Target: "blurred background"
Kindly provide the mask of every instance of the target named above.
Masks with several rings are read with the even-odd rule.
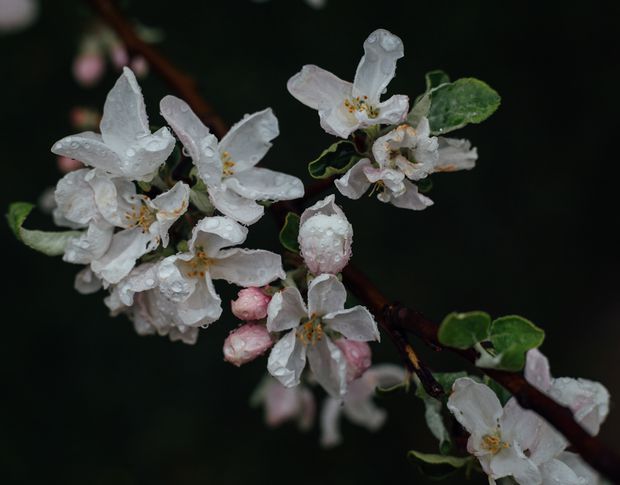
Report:
[[[281,133],[264,164],[309,180],[305,166],[334,140],[320,129],[316,113],[293,99],[285,89],[287,79],[307,63],[318,64],[345,79],[352,79],[367,35],[381,26],[402,37],[406,51],[388,91],[416,96],[424,90],[424,72],[440,68],[455,78],[473,76],[486,81],[503,96],[501,109],[486,122],[454,133],[471,139],[479,151],[479,163],[474,171],[434,176],[434,206],[421,213],[402,211],[367,196],[356,202],[337,196],[355,229],[354,260],[391,298],[412,305],[438,321],[450,311],[483,309],[496,316],[518,312],[547,330],[544,347],[556,376],[579,376],[602,381],[612,393],[612,411],[600,435],[619,450],[620,416],[613,397],[620,395],[618,344],[620,340],[620,269],[618,225],[617,138],[620,3],[616,2],[504,2],[476,0],[441,2],[328,0],[324,9],[314,9],[302,0],[249,1],[132,0],[123,3],[128,16],[143,25],[156,46],[197,79],[203,94],[229,123],[270,105],[279,118]],[[264,424],[261,410],[248,407],[248,399],[265,370],[265,359],[238,369],[222,361],[222,340],[237,323],[228,310],[192,347],[162,338],[137,336],[126,317],[110,318],[99,294],[84,297],[72,290],[75,267],[37,253],[19,244],[2,223],[3,308],[0,365],[4,398],[0,402],[0,482],[14,484],[257,484],[428,483],[405,459],[407,449],[436,452],[436,445],[423,420],[423,404],[411,396],[385,398],[379,403],[389,411],[389,421],[375,435],[343,421],[344,444],[329,452],[319,447],[317,430],[301,434],[292,423],[271,431]],[[96,22],[84,1],[40,1],[38,19],[26,30],[0,33],[0,125],[3,173],[0,208],[16,200],[34,201],[61,176],[49,147],[59,138],[75,132],[69,114],[76,105],[99,109],[119,73],[110,65],[90,88],[78,83],[71,70],[76,56],[89,50],[87,35]],[[268,215],[252,228],[247,245],[280,251],[275,223]],[[163,124],[157,108],[160,97],[170,92],[153,72],[141,80],[152,124]],[[417,344],[434,370],[460,370],[460,363],[446,355],[432,355]],[[399,361],[387,340],[375,347],[375,362]],[[39,214],[30,219],[29,227],[51,228],[50,217]],[[217,284],[225,302],[235,291]]]

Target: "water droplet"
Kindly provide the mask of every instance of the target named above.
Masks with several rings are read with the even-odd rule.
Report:
[[[131,157],[133,157],[135,154],[135,150],[131,149],[133,148],[128,148],[126,151],[126,156]]]

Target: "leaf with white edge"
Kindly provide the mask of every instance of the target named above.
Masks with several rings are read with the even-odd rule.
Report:
[[[446,478],[455,473],[460,469],[466,466],[472,461],[472,457],[459,457],[424,453],[412,450],[407,455],[410,461],[415,464],[421,473],[430,478],[438,480]]]
[[[320,157],[309,163],[308,168],[310,174],[313,178],[320,179],[328,178],[334,175],[345,173],[358,161],[363,157],[357,151],[354,144],[347,140],[342,140],[333,144],[321,153]]]
[[[290,211],[286,216],[284,225],[279,234],[279,238],[282,245],[288,250],[292,252],[299,253],[299,246],[298,239],[300,220],[300,216]]]
[[[489,330],[491,323],[491,318],[487,313],[478,311],[463,313],[451,313],[443,320],[438,331],[438,339],[444,345],[455,348],[462,349],[467,349],[472,347],[476,344],[487,339],[489,334]]]
[[[498,318],[491,323],[489,339],[492,344],[497,357],[499,357],[498,369],[513,371],[518,371],[522,369],[525,363],[525,355],[528,350],[539,347],[543,343],[545,335],[544,331],[525,318],[513,315]]]
[[[462,127],[471,123],[480,123],[489,117],[499,106],[501,98],[498,93],[484,82],[474,78],[463,78],[454,82],[441,85],[431,91],[431,105],[428,117],[432,134],[444,134]]]
[[[426,86],[426,90],[427,92],[443,84],[446,84],[450,82],[450,79],[447,73],[441,70],[432,70],[434,71],[427,72],[425,76]]]
[[[34,207],[34,205],[26,202],[17,202],[9,205],[9,210],[6,216],[10,227],[17,238],[19,240],[31,248],[49,256],[57,256],[63,254],[67,243],[70,239],[80,236],[82,232],[76,231],[48,232],[44,231],[26,229],[22,227],[26,219]]]

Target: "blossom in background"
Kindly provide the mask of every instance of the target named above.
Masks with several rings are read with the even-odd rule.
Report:
[[[353,199],[358,199],[374,184],[378,193],[377,198],[383,202],[389,202],[397,207],[415,210],[422,210],[433,204],[432,200],[420,193],[414,182],[425,178],[432,173],[474,168],[477,157],[476,148],[471,149],[470,141],[431,136],[429,121],[423,117],[416,128],[405,124],[399,126],[377,139],[372,146],[373,161],[368,158],[362,159],[347,171],[345,175],[335,181],[336,188],[344,195]]]
[[[331,447],[339,444],[342,440],[339,423],[342,414],[355,424],[362,426],[371,431],[376,431],[383,425],[387,417],[386,412],[375,405],[373,399],[377,387],[388,388],[402,383],[406,377],[406,373],[402,367],[390,364],[380,364],[370,368],[359,378],[349,384],[346,394],[342,400],[329,396],[325,400],[322,407],[320,420],[321,428],[321,444],[326,447]]]
[[[364,43],[364,54],[358,66],[353,83],[343,81],[331,73],[315,65],[307,65],[288,81],[287,88],[294,97],[304,104],[318,111],[321,125],[326,132],[345,139],[357,129],[380,124],[395,124],[403,122],[408,112],[408,97],[404,95],[395,95],[381,103],[380,98],[395,75],[396,61],[404,55],[403,43],[400,38],[386,30],[380,29],[370,34]]]
[[[345,396],[347,385],[347,363],[344,355],[332,340],[340,335],[351,340],[360,341],[380,340],[377,325],[369,311],[362,306],[344,309],[346,290],[343,284],[333,275],[323,274],[313,279],[308,286],[308,306],[306,307],[299,291],[293,287],[287,287],[274,295],[268,307],[267,328],[270,332],[286,332],[274,346],[268,360],[268,371],[286,387],[298,386],[307,359],[315,379],[331,396],[340,397]]]
[[[150,181],[173,150],[175,141],[168,128],[164,127],[152,134],[150,130],[144,101],[140,88],[132,71],[126,67],[107,97],[104,106],[103,116],[100,125],[101,135],[88,131],[66,137],[55,143],[52,148],[53,153],[78,160],[91,167],[98,168],[114,176],[137,181]]]
[[[351,256],[351,250],[353,230],[344,213],[336,203],[333,194],[307,208],[301,215],[298,239],[301,253],[308,268],[314,274],[328,273],[337,274],[346,266]]]
[[[316,412],[316,405],[314,397],[311,391],[303,385],[301,385],[291,388],[287,388],[270,376],[266,376],[256,389],[251,399],[252,404],[257,405],[262,405],[264,409],[265,422],[271,427],[276,427],[288,421],[292,420],[296,421],[300,429],[304,431],[310,429],[314,421]]]
[[[0,0],[0,33],[4,32],[9,33],[22,30],[30,26],[37,19],[39,12],[39,3],[35,0]]]
[[[303,183],[296,177],[255,166],[265,155],[272,145],[271,141],[279,134],[278,121],[270,108],[245,117],[231,128],[220,142],[191,110],[187,103],[173,96],[166,96],[160,103],[161,113],[173,129],[196,165],[200,177],[208,188],[209,197],[212,203],[221,213],[247,225],[255,223],[264,214],[264,207],[256,202],[264,200],[279,201],[300,198],[304,193]]]
[[[185,326],[205,326],[219,319],[222,311],[221,300],[214,288],[212,279],[221,279],[243,287],[263,286],[279,278],[285,278],[280,255],[264,250],[253,250],[229,247],[244,243],[248,232],[247,228],[226,217],[204,217],[194,228],[188,245],[190,250],[163,259],[158,266],[158,276],[161,291],[172,301],[176,302],[180,318]]]

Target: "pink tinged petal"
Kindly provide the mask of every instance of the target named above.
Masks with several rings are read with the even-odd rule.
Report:
[[[163,247],[167,247],[169,240],[168,230],[174,223],[188,208],[190,187],[186,184],[178,181],[170,190],[157,196],[152,202],[152,206],[157,210],[156,215],[158,223],[158,235],[161,239]]]
[[[274,345],[269,356],[267,368],[271,375],[277,379],[281,384],[287,387],[292,387],[300,384],[300,378],[305,366],[306,360],[306,346],[301,343],[297,337],[295,330],[291,330]]]
[[[601,423],[605,420],[609,412],[609,405],[610,395],[606,388],[601,384],[597,382],[584,379],[576,379],[565,377],[553,380],[551,388],[548,390],[550,397],[569,407],[575,416],[575,419],[592,435],[596,435],[600,428]]]
[[[293,329],[299,326],[301,319],[307,317],[308,312],[298,289],[291,287],[287,287],[275,294],[272,298],[268,306],[267,321],[267,327],[270,332],[276,332]]]
[[[263,393],[265,416],[265,420],[268,426],[275,427],[280,425],[287,421],[297,419],[301,429],[308,429],[311,425],[314,419],[315,407],[314,399],[311,392],[302,386],[291,388],[285,387],[275,379],[269,378]]]
[[[221,250],[213,261],[209,271],[213,279],[223,279],[230,283],[245,287],[254,286],[263,286],[279,278],[284,279],[286,275],[282,267],[281,256],[272,252],[264,250],[235,249]]]
[[[541,466],[542,483],[546,485],[558,484],[565,485],[586,485],[587,483],[580,477],[565,463],[557,459],[552,459]]]
[[[85,179],[86,175],[91,171],[88,169],[81,169],[69,173],[59,180],[54,193],[56,205],[55,213],[74,224],[76,228],[85,226],[98,215],[98,212],[92,188]]]
[[[112,174],[121,174],[121,160],[118,154],[105,144],[100,135],[90,132],[84,132],[66,137],[56,142],[50,150],[55,154],[68,157],[80,161],[89,166],[101,169]]]
[[[548,359],[537,349],[530,349],[526,355],[526,362],[524,370],[524,376],[528,382],[539,390],[543,392],[547,391],[551,385],[552,381]]]
[[[138,258],[139,258],[148,252],[147,246],[151,243],[152,239],[150,234],[143,232],[141,228],[134,228],[120,231],[113,236],[109,249],[102,257],[95,260],[91,263],[91,270],[106,282],[110,284],[116,284],[132,270]]]
[[[525,410],[519,406],[515,398],[511,398],[504,407],[503,415],[500,421],[500,427],[502,440],[506,442],[516,441],[523,450],[529,449],[535,441],[537,432],[542,422],[535,413]]]
[[[150,135],[149,123],[141,90],[132,71],[125,67],[121,75],[107,96],[104,106],[103,114],[100,126],[103,140],[105,144],[121,155],[139,138]]]
[[[423,210],[432,205],[433,205],[433,201],[429,198],[419,193],[417,186],[406,180],[403,182],[405,185],[405,192],[401,195],[393,198],[389,201],[395,206],[401,208],[413,210]]]
[[[264,213],[264,207],[249,199],[242,197],[232,190],[227,189],[227,186],[219,187],[211,186],[209,190],[210,199],[215,208],[225,215],[246,225],[251,225],[260,219]]]
[[[463,427],[473,435],[481,437],[487,434],[492,434],[496,432],[500,417],[502,416],[503,412],[500,402],[495,394],[488,386],[476,382],[469,378],[458,378],[453,385],[453,391],[448,400],[447,404],[448,408]]]
[[[341,79],[329,72],[315,65],[305,65],[300,72],[291,77],[287,84],[288,91],[298,100],[311,108],[318,110],[329,110],[335,107],[342,105],[345,99],[351,96],[352,90],[352,84]]]
[[[338,331],[348,339],[356,341],[379,341],[380,337],[377,325],[371,313],[364,306],[355,306],[355,307],[327,314],[321,320],[332,329]]]
[[[361,377],[370,367],[372,363],[372,353],[369,345],[365,342],[354,341],[345,338],[341,338],[333,342],[341,350],[347,362],[347,383],[353,381]]]
[[[316,404],[315,399],[311,391],[304,387],[298,387],[300,404],[301,409],[298,418],[298,426],[303,431],[309,430],[312,426],[316,413]]]
[[[250,287],[239,290],[238,297],[236,300],[231,301],[231,309],[233,314],[238,318],[245,321],[258,320],[265,318],[267,315],[267,310],[269,303],[271,300],[271,296],[267,295],[259,288],[254,287]]]
[[[95,85],[102,77],[105,71],[105,60],[100,52],[84,52],[75,58],[72,65],[72,72],[75,79],[81,86],[88,87]]]
[[[364,427],[370,431],[376,431],[382,427],[387,418],[387,412],[377,407],[372,400],[372,396],[366,399],[356,400],[347,400],[345,396],[344,409],[345,415],[356,425]]]
[[[89,267],[86,267],[76,274],[74,286],[79,293],[84,295],[96,293],[98,291],[102,288],[102,284],[100,279],[93,273]]]
[[[86,231],[79,237],[69,240],[65,248],[65,252],[63,256],[64,261],[77,264],[89,264],[94,260],[102,257],[109,249],[114,233],[114,228],[105,222],[99,223],[91,223]]]
[[[401,39],[388,31],[383,29],[378,29],[369,35],[364,44],[364,54],[357,68],[353,85],[353,96],[368,96],[370,103],[374,104],[378,103],[381,95],[395,75],[397,60],[404,56],[404,48]]]
[[[216,256],[221,249],[239,244],[243,242],[247,236],[248,230],[233,220],[226,217],[217,216],[215,217],[206,217],[198,221],[192,232],[192,236],[189,242],[190,251],[194,254],[200,247],[210,257]]]
[[[232,331],[225,340],[223,347],[224,360],[234,365],[239,366],[252,361],[263,354],[273,346],[274,342],[264,324],[252,323],[246,323],[246,324]]]
[[[478,157],[476,148],[471,148],[471,144],[468,140],[447,138],[439,137],[438,159],[435,165],[435,172],[450,172],[460,170],[469,170],[475,167],[476,161]]]
[[[194,290],[187,299],[177,304],[178,308],[178,315],[183,324],[190,327],[206,326],[218,320],[222,314],[221,300],[219,296],[216,292],[208,272],[204,278],[197,283]]]
[[[322,446],[327,448],[336,446],[341,443],[342,439],[341,435],[339,422],[343,407],[341,400],[329,396],[324,400],[321,412],[320,420],[321,436],[320,441]]]
[[[538,467],[529,459],[525,455],[518,445],[513,443],[508,447],[504,449],[492,456],[489,463],[490,475],[493,479],[496,479],[508,476],[513,476],[519,484],[537,485],[542,483],[542,479]]]
[[[321,316],[344,309],[347,294],[344,285],[340,282],[336,276],[329,274],[322,274],[311,281],[308,287],[308,314]]]
[[[340,179],[336,179],[334,183],[336,187],[342,195],[352,199],[358,199],[367,191],[371,184],[364,172],[365,167],[372,167],[371,163],[369,159],[363,159],[358,162],[347,172]]]
[[[69,158],[70,157],[58,156],[57,159],[57,166],[60,172],[65,174],[73,171],[78,170],[84,167],[84,164],[76,160]]]
[[[346,379],[347,367],[344,356],[337,346],[327,337],[326,337],[309,346],[307,351],[309,364],[314,376],[319,384],[333,397],[343,397],[346,393],[347,383]]]
[[[279,132],[278,121],[270,108],[246,116],[232,127],[222,139],[219,144],[220,154],[227,152],[234,163],[234,172],[243,171],[256,165],[265,155],[272,145],[271,141],[278,136]]]
[[[163,98],[160,103],[161,114],[170,125],[196,165],[200,176],[207,186],[219,183],[222,177],[222,163],[220,159],[217,139],[194,113],[186,102],[174,96],[169,95]]]
[[[263,168],[250,168],[241,172],[237,173],[225,179],[224,183],[227,188],[232,190],[242,197],[252,200],[271,200],[275,201],[296,199],[304,196],[304,188],[303,184],[299,178],[293,176]]]

